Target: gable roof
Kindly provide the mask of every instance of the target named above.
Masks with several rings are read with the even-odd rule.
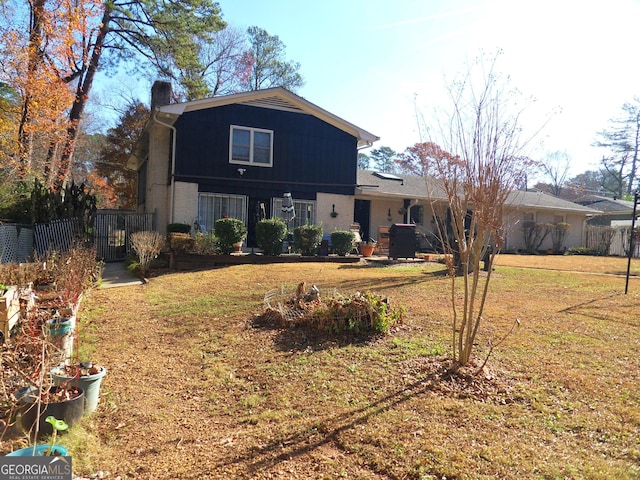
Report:
[[[633,210],[634,202],[596,195],[585,195],[574,201],[577,203],[597,210],[601,213],[616,214],[632,214]]]
[[[160,106],[156,108],[159,118],[166,123],[173,124],[179,116],[187,112],[218,107],[233,104],[240,104],[257,107],[273,109],[312,115],[357,138],[358,148],[368,147],[381,138],[325,110],[297,95],[281,87],[275,87],[267,89],[252,91],[191,101]]]
[[[550,210],[561,212],[580,213],[588,215],[595,215],[599,213],[597,210],[587,207],[578,204],[549,194],[544,192],[534,191],[524,191],[518,190],[510,193],[506,204],[517,209],[527,209]]]
[[[370,170],[358,170],[357,175],[357,191],[362,195],[376,197],[393,197],[438,200],[446,200],[447,197],[442,187],[441,183],[432,178],[428,179],[422,176],[401,174],[393,174],[398,179],[385,178],[378,172]]]
[[[385,178],[376,172],[369,170],[358,170],[357,183],[357,193],[363,196],[378,197],[394,197],[408,199],[446,201],[447,197],[440,181],[432,177],[427,178],[414,175],[394,174],[397,179]],[[569,213],[577,213],[587,215],[597,215],[598,211],[542,192],[514,191],[508,197],[506,205],[519,210],[527,209],[544,210]]]

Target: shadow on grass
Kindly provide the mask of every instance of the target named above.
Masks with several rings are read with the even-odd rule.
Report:
[[[408,276],[404,277],[400,276],[396,277],[382,276],[375,278],[367,278],[366,282],[368,285],[363,285],[363,281],[358,279],[348,280],[344,280],[333,284],[333,287],[340,291],[346,292],[367,289],[377,292],[382,292],[399,288],[421,284],[426,282],[439,280],[448,276],[447,270],[427,271],[422,272],[418,275]],[[372,268],[370,267],[364,267],[344,266],[339,269],[353,269]]]
[[[224,465],[246,465],[247,474],[254,475],[264,471],[284,461],[290,461],[298,457],[308,454],[325,445],[332,445],[342,451],[340,446],[339,435],[356,427],[367,423],[370,418],[383,413],[428,390],[424,380],[419,380],[399,390],[381,398],[366,406],[322,419],[317,419],[305,426],[300,427],[297,432],[285,436],[277,437],[268,444],[251,447],[249,451],[239,454],[235,451],[233,458],[223,461]]]
[[[623,301],[633,299],[620,294],[613,294],[608,296],[589,300],[560,310],[559,313],[563,313],[583,316],[607,323],[616,323],[632,327],[640,327],[640,323],[627,320],[612,318],[610,309],[602,304],[619,297],[621,301],[615,306],[621,308]],[[627,308],[632,309],[637,309],[640,305],[627,304]],[[636,319],[635,313],[629,317]]]

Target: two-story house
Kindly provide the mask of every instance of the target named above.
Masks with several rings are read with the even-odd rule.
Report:
[[[155,229],[163,233],[168,223],[198,224],[203,231],[211,231],[217,219],[227,216],[243,220],[248,228],[248,246],[255,246],[255,225],[260,219],[283,215],[282,202],[285,193],[290,193],[294,201],[295,215],[289,228],[305,223],[322,224],[326,231],[348,227],[353,220],[354,202],[357,179],[357,157],[359,149],[370,146],[380,138],[280,87],[174,104],[169,103],[171,92],[168,82],[155,82],[152,92],[152,113],[128,166],[138,171],[138,211],[155,213]]]

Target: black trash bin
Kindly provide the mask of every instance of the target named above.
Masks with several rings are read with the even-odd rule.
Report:
[[[417,246],[416,243],[415,224],[392,224],[389,230],[389,258],[397,259],[398,258],[415,258],[415,254]]]

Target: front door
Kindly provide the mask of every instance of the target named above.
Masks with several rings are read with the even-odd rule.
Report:
[[[367,242],[371,239],[370,232],[370,216],[371,200],[364,200],[356,199],[354,203],[354,221],[360,224],[360,230],[361,236],[363,241]]]
[[[269,199],[254,198],[250,196],[248,204],[248,214],[247,237],[246,246],[250,248],[257,248],[256,231],[256,226],[259,221],[266,218],[270,218],[270,203]]]

